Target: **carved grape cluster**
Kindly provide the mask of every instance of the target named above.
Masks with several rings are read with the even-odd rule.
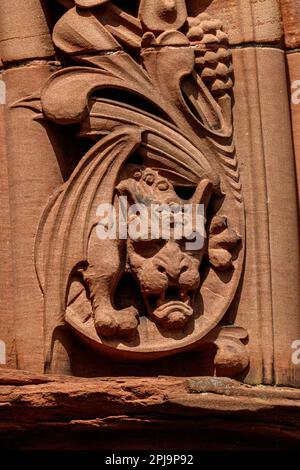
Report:
[[[223,30],[222,23],[218,20],[210,18],[208,14],[203,13],[194,18],[188,18],[188,24],[189,28],[187,36],[191,43],[195,45],[196,68],[202,79],[214,95],[220,95],[232,88],[233,82],[231,77],[233,70],[231,62],[232,54],[228,46],[228,35]]]

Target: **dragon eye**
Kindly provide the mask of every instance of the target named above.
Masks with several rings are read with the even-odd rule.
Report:
[[[150,185],[152,185],[153,184],[155,179],[154,175],[150,174],[148,174],[145,178],[145,182]]]
[[[165,191],[169,189],[169,185],[167,181],[161,181],[157,184],[157,188],[161,191]]]
[[[142,173],[140,171],[136,171],[133,176],[134,179],[139,180],[141,179]]]

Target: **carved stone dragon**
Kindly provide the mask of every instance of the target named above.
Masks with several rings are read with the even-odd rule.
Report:
[[[236,293],[243,265],[244,241],[244,219],[242,193],[233,139],[231,108],[232,68],[227,36],[220,22],[203,13],[196,17],[190,17],[188,3],[183,0],[142,0],[133,4],[130,10],[120,7],[120,3],[107,0],[59,0],[67,9],[54,28],[53,40],[61,55],[68,58],[73,64],[56,72],[46,83],[36,106],[43,118],[61,125],[80,124],[80,136],[92,139],[95,144],[82,159],[67,182],[53,195],[42,216],[36,240],[35,252],[37,273],[45,300],[46,368],[51,368],[54,356],[53,335],[58,325],[69,324],[80,337],[97,350],[145,360],[161,356],[213,343],[219,347],[214,366],[225,375],[237,375],[248,365],[248,356],[243,342],[248,334],[241,328],[219,326]],[[116,205],[122,194],[134,203],[142,199],[167,204],[203,203],[205,208],[205,244],[193,253],[178,239],[118,240],[100,240],[96,235],[98,205],[105,203]],[[146,309],[146,315],[141,315],[135,305],[117,309],[114,296],[123,274],[128,271],[133,275]],[[21,105],[33,107],[34,97],[25,99]],[[193,194],[186,199],[179,196],[181,188]],[[138,161],[131,174],[132,161]]]

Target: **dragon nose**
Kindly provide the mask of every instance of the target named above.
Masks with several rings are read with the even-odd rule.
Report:
[[[156,268],[159,272],[167,275],[171,279],[177,279],[184,270],[186,270],[186,266],[184,265],[183,260],[184,256],[177,244],[169,242],[170,246],[162,253],[157,256],[155,262]]]
[[[176,267],[178,266],[173,266],[170,264],[166,265],[161,263],[157,266],[157,270],[161,273],[165,274],[171,279],[177,279],[180,273],[180,268]]]

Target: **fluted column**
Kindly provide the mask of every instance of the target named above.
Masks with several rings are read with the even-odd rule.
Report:
[[[33,110],[29,108],[14,106],[18,100],[38,92],[54,69],[53,64],[54,52],[45,14],[45,2],[37,0],[2,0],[0,4],[0,41],[4,71],[3,76],[7,91],[7,100],[5,126],[7,149],[7,161],[10,207],[10,225],[12,252],[13,292],[9,292],[13,298],[14,322],[16,353],[16,361],[18,368],[36,371],[43,371],[43,299],[36,276],[34,264],[34,240],[41,211],[53,189],[61,182],[61,173],[57,162],[55,140],[51,129],[40,122],[34,120],[35,115]],[[9,322],[8,318],[0,311],[1,322]]]

